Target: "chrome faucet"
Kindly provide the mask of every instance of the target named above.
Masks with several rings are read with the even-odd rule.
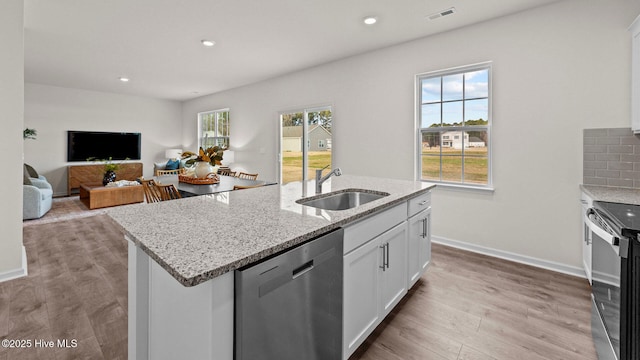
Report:
[[[322,175],[322,171],[331,165],[328,165],[324,167],[324,168],[316,170],[316,194],[320,194],[322,191],[322,183],[329,179],[332,175],[338,176],[342,175],[341,169],[337,168],[332,171],[323,177]]]

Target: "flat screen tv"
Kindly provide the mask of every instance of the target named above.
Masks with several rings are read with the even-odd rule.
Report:
[[[67,161],[71,162],[86,161],[90,158],[101,159],[126,160],[124,159],[141,160],[141,133],[111,132],[75,131],[68,131],[67,152]]]

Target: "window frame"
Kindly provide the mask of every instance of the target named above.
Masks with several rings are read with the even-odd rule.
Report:
[[[417,181],[428,182],[435,183],[446,187],[476,189],[493,191],[492,160],[492,145],[493,141],[491,133],[491,129],[493,124],[492,107],[493,98],[492,91],[493,86],[492,73],[493,73],[492,62],[486,62],[417,74],[415,77],[415,139],[415,177]],[[487,70],[487,103],[488,107],[487,111],[488,125],[457,126],[429,128],[422,128],[422,81],[426,79],[440,77],[440,78],[480,70]],[[423,161],[422,148],[422,143],[423,133],[432,133],[436,134],[446,129],[449,131],[461,131],[462,133],[470,131],[487,131],[487,180],[486,184],[464,182],[464,159],[461,164],[461,168],[462,178],[460,182],[442,180],[442,152],[439,158],[440,160],[440,180],[427,179],[423,179],[422,174],[422,165]],[[438,103],[442,104],[449,101],[441,99]],[[463,97],[462,101],[468,100]]]
[[[309,161],[308,156],[311,143],[311,139],[309,131],[309,114],[328,110],[331,112],[332,120],[331,119],[332,124],[335,119],[335,106],[331,104],[325,105],[316,105],[298,108],[295,108],[278,112],[278,152],[277,171],[279,182],[280,184],[284,184],[283,177],[283,137],[282,116],[286,114],[299,113],[303,114],[304,120],[302,125],[303,138],[305,137],[307,146],[302,146],[302,155],[303,195],[306,194],[306,190],[307,182],[312,179],[307,178],[309,165]],[[325,149],[332,152],[330,168],[333,168],[333,149],[330,147],[325,147]],[[325,140],[332,141],[333,137],[333,126],[332,126],[331,137]],[[303,141],[303,145],[305,143],[304,138]]]
[[[224,149],[228,149],[230,145],[230,108],[223,108],[225,109],[220,109],[201,112],[197,113],[197,137],[198,147],[206,148],[212,146],[217,146],[220,138],[226,146],[221,147]],[[215,114],[214,136],[212,138],[215,145],[207,145],[203,144],[203,137],[204,139],[203,130],[203,117],[211,114]],[[216,114],[221,114],[222,113],[226,113],[226,122],[227,120],[226,129],[226,135],[219,135],[220,127],[219,123],[220,117]]]

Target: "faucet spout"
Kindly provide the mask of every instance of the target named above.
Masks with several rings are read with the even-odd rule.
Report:
[[[343,175],[342,174],[341,168],[337,168],[332,171],[326,175],[322,177],[322,172],[325,168],[317,170],[316,171],[316,194],[318,194],[322,192],[322,183],[329,179],[332,175],[339,176]]]

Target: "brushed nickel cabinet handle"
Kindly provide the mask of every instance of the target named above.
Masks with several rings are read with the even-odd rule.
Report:
[[[386,243],[386,267],[389,268],[389,255],[390,257],[389,243]]]

